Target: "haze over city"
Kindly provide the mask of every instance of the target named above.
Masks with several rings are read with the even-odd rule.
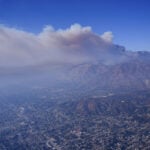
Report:
[[[148,150],[150,147],[150,88],[150,32],[149,28],[150,24],[150,17],[149,0],[128,0],[124,1],[116,0],[83,0],[81,1],[65,0],[0,0],[0,150],[104,150]]]

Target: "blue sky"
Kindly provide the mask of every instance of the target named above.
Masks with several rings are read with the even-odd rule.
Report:
[[[150,1],[148,0],[87,0],[42,0],[0,0],[0,23],[10,27],[14,27],[28,31],[36,33],[40,32],[44,26],[49,24],[53,26],[57,29],[58,28],[66,28],[75,23],[79,23],[83,26],[91,26],[94,32],[98,34],[101,34],[106,31],[112,31],[114,35],[114,42],[118,44],[123,45],[130,50],[150,50]]]

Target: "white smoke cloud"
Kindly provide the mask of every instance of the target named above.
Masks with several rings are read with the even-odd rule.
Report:
[[[114,37],[112,33],[113,32],[107,31],[109,32],[105,32],[101,35],[101,39],[102,37],[105,41],[112,42],[113,41],[113,37]]]
[[[113,36],[112,32],[106,32],[101,36],[97,34],[92,31],[91,27],[88,26],[84,27],[78,24],[74,24],[69,28],[64,30],[62,29],[55,30],[52,26],[47,26],[38,34],[31,33],[17,29],[8,27],[1,25],[0,28],[0,66],[19,66],[34,65],[42,63],[51,62],[59,63],[64,62],[78,62],[87,61],[96,56],[101,55],[101,51],[102,52],[112,48],[113,46],[112,42]]]

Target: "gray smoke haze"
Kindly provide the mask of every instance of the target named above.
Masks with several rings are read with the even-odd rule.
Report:
[[[0,66],[4,67],[9,65],[9,67],[38,65],[46,63],[80,63],[88,61],[94,61],[98,59],[102,60],[107,57],[107,60],[111,62],[113,58],[117,54],[121,54],[124,49],[123,47],[114,45],[112,41],[113,40],[113,36],[112,32],[106,32],[101,35],[95,34],[89,26],[83,27],[78,24],[73,24],[70,28],[66,29],[60,29],[56,30],[51,26],[47,26],[38,34],[31,33],[21,30],[15,28],[11,28],[1,25],[0,28]],[[121,56],[120,59],[124,59]]]

